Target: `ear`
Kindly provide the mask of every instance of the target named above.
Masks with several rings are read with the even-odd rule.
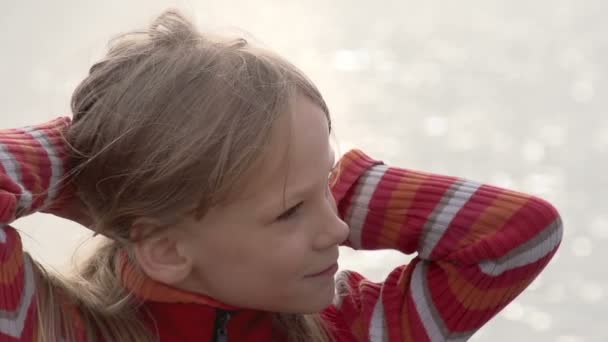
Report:
[[[175,285],[182,282],[188,278],[192,271],[193,267],[192,259],[185,253],[180,241],[179,234],[172,233],[171,228],[165,228],[158,232],[149,234],[159,228],[159,224],[153,220],[145,219],[139,219],[132,225],[131,236],[134,237],[143,236],[143,239],[135,239],[136,243],[134,248],[135,256],[139,265],[147,276],[159,282],[170,285]]]

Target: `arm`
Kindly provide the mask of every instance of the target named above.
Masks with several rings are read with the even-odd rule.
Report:
[[[37,324],[35,269],[31,260],[23,253],[21,241],[18,233],[10,224],[18,218],[47,209],[58,204],[59,183],[65,173],[67,156],[61,135],[61,130],[67,127],[71,121],[67,118],[60,118],[45,124],[22,129],[0,130],[0,341],[34,341]]]
[[[386,166],[368,157],[359,151],[350,151],[340,162],[339,174],[332,189],[338,204],[339,213],[351,228],[348,244],[356,249],[395,249],[408,254],[417,253],[411,264],[396,268],[382,284],[373,283],[353,272],[345,272],[338,277],[338,290],[346,294],[338,297],[335,310],[347,323],[360,340],[421,341],[462,341],[467,339],[484,324],[523,291],[548,263],[558,247],[562,236],[562,222],[555,208],[544,200],[532,196],[457,178]]]

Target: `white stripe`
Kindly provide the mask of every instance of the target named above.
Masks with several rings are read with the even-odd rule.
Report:
[[[361,176],[360,180],[364,183],[356,186],[354,202],[351,205],[349,211],[346,216],[348,224],[350,228],[350,233],[349,240],[353,248],[360,248],[362,244],[362,232],[369,209],[369,205],[378,184],[381,180],[388,167],[385,165],[376,165],[369,169]]]
[[[427,294],[428,289],[427,282],[427,268],[430,261],[421,260],[415,267],[412,276],[410,291],[411,291],[416,310],[424,327],[427,334],[432,342],[465,342],[474,334],[476,330],[456,333],[450,333],[435,307],[434,303],[429,302],[430,294]],[[461,320],[467,320],[469,317],[465,314],[460,317]]]
[[[421,260],[415,267],[411,281],[411,289],[413,300],[421,321],[427,334],[432,342],[442,342],[446,341],[446,337],[443,335],[442,330],[438,324],[442,322],[436,322],[434,317],[431,312],[432,308],[434,311],[434,304],[429,302],[426,293],[426,280],[423,278],[426,277],[426,264],[428,261]]]
[[[43,208],[47,208],[56,198],[59,188],[59,182],[63,174],[63,167],[61,158],[57,154],[55,149],[44,132],[33,127],[29,127],[24,130],[37,140],[44,149],[49,159],[51,166],[51,176],[49,182],[49,187],[47,191],[47,196],[43,205]]]
[[[388,341],[388,336],[386,336],[387,327],[386,326],[386,322],[384,314],[384,310],[382,301],[382,297],[380,296],[375,304],[371,318],[370,325],[369,334],[369,338],[371,342],[383,342]]]
[[[23,182],[21,176],[21,170],[20,166],[8,150],[4,145],[0,143],[0,163],[4,169],[8,177],[15,183],[16,183],[21,190],[21,194],[19,197],[17,212],[24,210],[29,210],[31,206],[32,202],[32,194],[23,186]]]
[[[6,235],[5,228],[5,224],[0,224],[0,243],[6,243],[7,236]]]
[[[551,224],[556,227],[546,228],[552,230],[552,233],[537,245],[513,256],[508,256],[505,262],[499,261],[502,259],[484,261],[479,264],[480,270],[487,275],[496,276],[515,268],[524,266],[539,260],[555,249],[561,240],[561,238],[563,231],[563,226],[560,219]]]
[[[421,250],[419,254],[421,258],[428,259],[439,242],[454,218],[482,184],[470,181],[458,181],[452,185],[435,209],[431,216],[431,219],[424,228],[425,233],[422,235],[425,240],[421,243]],[[447,199],[447,205],[445,202]]]
[[[349,271],[343,270],[338,273],[335,279],[335,292],[333,300],[333,304],[336,308],[340,308],[343,302],[344,298],[349,296],[351,291],[349,287]]]
[[[14,319],[4,318],[0,318],[0,333],[8,335],[15,338],[19,338],[23,331],[25,321],[27,317],[27,313],[32,301],[35,288],[33,270],[29,257],[25,254],[23,266],[25,272],[24,292],[22,301],[19,305],[17,317]]]

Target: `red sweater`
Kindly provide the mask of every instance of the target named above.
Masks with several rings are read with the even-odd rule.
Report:
[[[321,316],[329,322],[337,341],[464,341],[523,291],[547,264],[557,249],[562,237],[562,221],[552,205],[536,197],[458,178],[386,166],[358,151],[350,151],[340,161],[340,169],[333,190],[341,216],[351,228],[348,244],[358,250],[394,249],[407,254],[417,254],[412,261],[393,270],[383,282],[371,282],[358,273],[346,271],[337,276],[337,286],[343,294]],[[64,194],[58,195],[57,185],[67,170],[66,150],[59,132],[70,125],[69,118],[60,118],[44,125],[0,131],[0,341],[35,341],[37,325],[35,270],[28,255],[23,253],[19,235],[11,225],[18,218],[40,211],[52,211],[60,206]],[[133,280],[138,268],[122,260],[123,284],[144,301],[143,307],[152,313],[160,341],[209,341],[225,332],[229,341],[266,341],[280,337],[273,334],[270,313],[226,306],[210,298],[172,288],[148,279],[136,286]]]

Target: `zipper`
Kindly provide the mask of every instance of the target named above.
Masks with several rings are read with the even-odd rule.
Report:
[[[231,312],[220,309],[218,309],[216,314],[215,327],[215,333],[214,342],[228,342],[228,333],[227,326],[229,321],[231,317]]]

